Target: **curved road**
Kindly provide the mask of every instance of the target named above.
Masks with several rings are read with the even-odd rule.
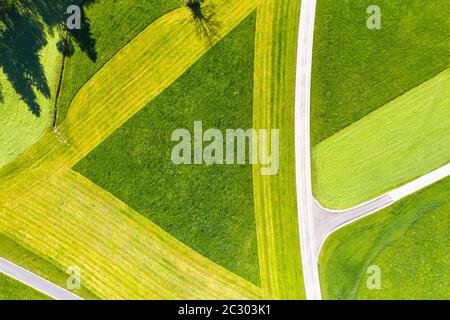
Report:
[[[0,257],[0,272],[37,290],[57,300],[82,300],[81,298],[70,292],[24,269],[19,266],[4,259]]]
[[[297,62],[296,98],[295,111],[295,141],[297,197],[300,242],[305,290],[307,299],[314,300],[322,299],[318,269],[318,257],[323,243],[330,234],[350,223],[376,212],[415,192],[432,184],[450,175],[450,163],[394,190],[348,210],[332,210],[324,208],[313,198],[312,189],[310,143],[310,98],[314,27],[316,4],[316,0],[302,0],[299,28]]]

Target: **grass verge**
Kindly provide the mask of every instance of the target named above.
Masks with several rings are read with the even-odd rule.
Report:
[[[21,267],[31,271],[36,274],[63,288],[67,288],[67,279],[69,275],[55,265],[55,263],[43,258],[38,254],[31,251],[31,249],[26,249],[8,237],[0,233],[0,257],[13,262]],[[82,285],[79,290],[70,290],[75,294],[85,299],[89,299],[93,300],[98,299],[95,295],[88,290]]]
[[[47,296],[39,292],[28,286],[5,275],[0,273],[0,300],[52,300]]]

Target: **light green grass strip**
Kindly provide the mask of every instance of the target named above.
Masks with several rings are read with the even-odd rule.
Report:
[[[450,25],[448,0],[435,0],[431,1],[415,0],[394,1],[390,0],[369,1],[365,0],[319,0],[317,6],[314,34],[314,52],[312,70],[311,105],[311,138],[313,146],[317,144],[396,98],[435,76],[450,66]],[[381,8],[381,30],[371,30],[366,27],[367,9],[370,4],[375,4]]]
[[[372,215],[338,231],[325,242],[320,260],[320,272],[323,295],[325,299],[448,299],[450,295],[448,283],[450,276],[449,268],[448,233],[450,226],[449,212],[450,208],[450,177],[415,194],[376,214]],[[379,266],[381,273],[381,289],[368,289],[367,281],[370,274],[366,271],[370,265]]]
[[[408,182],[448,163],[450,158],[450,68],[435,77],[410,91],[322,142],[313,149],[313,179],[315,196],[321,204],[329,208],[342,209],[357,205]]]
[[[304,293],[298,231],[295,178],[294,135],[295,67],[297,47],[297,39],[300,5],[299,0],[280,1],[276,0],[258,1],[255,52],[255,60],[253,126],[257,129],[280,129],[280,169],[277,175],[262,177],[259,164],[253,168],[254,198],[262,289],[265,299],[305,299]]]

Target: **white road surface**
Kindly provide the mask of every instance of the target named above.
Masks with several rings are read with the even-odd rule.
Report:
[[[311,172],[310,153],[310,103],[311,71],[313,47],[314,25],[315,18],[316,0],[302,0],[299,27],[297,58],[297,67],[295,117],[296,178],[297,188],[297,203],[298,209],[300,242],[305,290],[307,299],[312,299],[316,300],[321,299],[321,295],[319,277],[317,265],[317,255],[314,249],[314,220]]]
[[[4,259],[0,257],[0,272],[37,290],[57,300],[82,300],[81,298],[74,294],[44,279],[35,274],[24,269],[19,266]]]
[[[295,113],[295,139],[297,198],[300,242],[305,290],[307,299],[312,300],[321,300],[321,292],[318,268],[318,260],[321,247],[329,235],[348,224],[380,210],[411,194],[436,182],[450,175],[450,163],[403,186],[360,205],[347,210],[332,210],[324,208],[314,199],[312,193],[310,131],[310,102],[312,59],[316,0],[302,0],[299,28],[297,62],[296,98]]]

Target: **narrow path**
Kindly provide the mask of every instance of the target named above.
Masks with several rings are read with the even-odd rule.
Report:
[[[81,298],[70,292],[24,269],[19,266],[4,259],[0,257],[0,272],[37,290],[57,300],[82,300]]]

